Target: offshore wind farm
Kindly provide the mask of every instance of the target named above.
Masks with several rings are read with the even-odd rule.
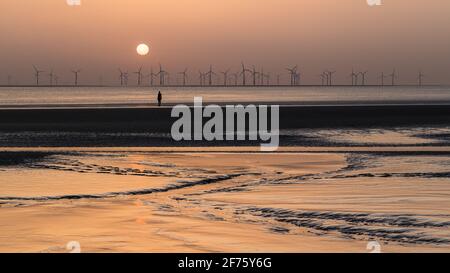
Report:
[[[188,66],[181,72],[173,72],[174,78],[170,79],[170,72],[163,69],[163,65],[158,63],[159,71],[155,74],[152,67],[147,71],[142,65],[136,71],[132,72],[135,83],[129,83],[129,72],[122,72],[122,68],[118,68],[118,77],[105,84],[98,81],[97,83],[88,81],[84,84],[78,80],[82,69],[70,70],[74,79],[71,84],[69,80],[64,83],[58,83],[57,79],[62,80],[53,72],[59,72],[51,69],[48,79],[41,79],[41,74],[45,72],[40,70],[34,65],[32,66],[35,83],[21,83],[17,81],[12,84],[11,79],[15,75],[7,74],[4,82],[0,86],[86,86],[142,86],[146,87],[167,86],[177,87],[184,86],[196,87],[209,86],[233,87],[278,86],[371,86],[395,86],[402,85],[409,86],[438,85],[446,85],[445,83],[435,82],[425,82],[425,75],[421,69],[417,70],[416,78],[412,77],[413,80],[399,81],[398,71],[394,68],[391,74],[386,74],[382,71],[380,76],[370,75],[369,71],[355,71],[353,68],[349,77],[347,77],[344,71],[340,76],[337,71],[324,70],[318,76],[318,80],[306,82],[301,80],[301,74],[307,72],[300,72],[297,65],[290,68],[285,68],[285,73],[264,71],[262,66],[259,71],[254,64],[249,70],[242,61],[242,70],[228,68],[223,71],[216,72],[211,64],[205,73],[199,68],[199,77],[195,77],[195,73],[190,73]],[[333,77],[342,76],[343,81],[339,83],[333,82]],[[270,77],[271,74],[277,75],[276,79]],[[372,76],[369,82],[369,76]],[[411,79],[411,75],[407,78]],[[230,77],[232,74],[234,78]]]

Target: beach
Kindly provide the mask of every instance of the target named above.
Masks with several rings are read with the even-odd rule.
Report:
[[[0,173],[2,180],[0,202],[0,225],[1,235],[0,252],[67,252],[66,243],[73,241],[79,242],[84,252],[367,252],[367,242],[376,241],[380,243],[384,252],[447,252],[450,246],[450,219],[448,153],[417,155],[399,152],[388,155],[372,153],[352,153],[349,148],[346,153],[287,152],[282,154],[195,152],[109,152],[71,151],[47,152],[15,151],[6,158],[17,158],[8,164],[3,159]]]
[[[10,128],[2,123],[0,158],[0,252],[68,252],[67,243],[76,241],[84,252],[369,252],[367,244],[373,241],[381,245],[382,252],[448,252],[450,248],[450,183],[450,164],[449,127],[445,126],[447,107],[432,107],[425,110],[437,114],[423,115],[430,123],[408,126],[410,114],[396,109],[402,115],[390,121],[401,121],[402,126],[369,127],[361,126],[312,126],[308,128],[282,127],[279,151],[261,154],[259,147],[247,142],[238,145],[218,146],[203,142],[189,143],[174,143],[164,131],[150,132],[135,124],[117,129],[120,123],[108,123],[109,117],[127,119],[131,116],[143,117],[149,115],[127,115],[123,113],[163,113],[170,109],[116,109],[83,121],[83,112],[101,110],[14,110],[15,121]],[[375,108],[374,113],[388,113],[382,108]],[[325,121],[330,121],[330,116],[316,114]],[[343,109],[342,115],[348,115],[350,109]],[[339,117],[334,107],[332,116]]]
[[[280,101],[279,150],[261,153],[259,141],[174,141],[171,136],[171,126],[176,119],[171,117],[172,106],[177,103],[171,96],[163,107],[138,101],[119,104],[100,100],[87,104],[40,104],[37,94],[35,103],[22,104],[23,100],[0,107],[0,252],[71,252],[74,242],[81,252],[348,252],[368,253],[374,243],[383,252],[448,252],[450,248],[450,168],[450,108],[446,101],[421,103],[414,100],[370,101]],[[252,97],[250,91],[229,101],[215,101],[223,108],[243,96]],[[259,105],[264,100],[248,101],[244,103]],[[192,102],[184,101],[186,105],[192,108]]]

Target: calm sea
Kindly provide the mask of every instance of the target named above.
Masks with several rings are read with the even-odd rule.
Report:
[[[222,103],[226,102],[237,103],[265,102],[283,104],[398,104],[408,103],[413,104],[450,104],[450,87],[446,86],[415,87],[411,86],[398,86],[394,87],[267,87],[238,87],[234,88],[214,87],[160,87],[72,87],[0,87],[0,108],[43,107],[71,106],[75,107],[90,106],[143,106],[155,103],[158,90],[163,93],[163,102],[167,104],[192,103],[195,96],[202,96],[205,103]]]

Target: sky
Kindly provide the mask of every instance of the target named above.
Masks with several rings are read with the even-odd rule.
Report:
[[[450,84],[450,0],[381,0],[381,6],[369,6],[366,0],[93,0],[81,0],[81,6],[70,6],[63,0],[0,0],[0,84],[5,84],[9,74],[15,84],[32,84],[34,80],[33,64],[46,71],[54,70],[63,83],[73,82],[71,70],[81,68],[80,82],[87,84],[98,83],[100,76],[106,84],[117,84],[119,80],[117,69],[135,71],[142,65],[147,74],[152,66],[156,68],[160,62],[172,74],[189,68],[191,81],[198,78],[198,70],[206,71],[211,63],[217,71],[229,69],[238,70],[242,60],[250,67],[254,65],[274,75],[283,73],[283,80],[288,81],[286,67],[298,65],[304,77],[302,82],[312,84],[321,83],[318,76],[324,69],[336,70],[336,83],[349,83],[352,67],[357,71],[368,71],[367,83],[376,83],[378,75],[383,71],[389,74],[395,66],[403,83],[415,82],[420,69],[426,75],[425,82]],[[136,46],[140,43],[147,43],[151,49],[150,54],[144,57],[136,55]],[[42,81],[47,81],[45,74]]]

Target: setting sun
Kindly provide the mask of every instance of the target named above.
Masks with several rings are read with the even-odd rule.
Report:
[[[139,55],[143,56],[148,55],[149,51],[149,46],[145,44],[141,44],[139,45],[138,45],[136,50]]]

